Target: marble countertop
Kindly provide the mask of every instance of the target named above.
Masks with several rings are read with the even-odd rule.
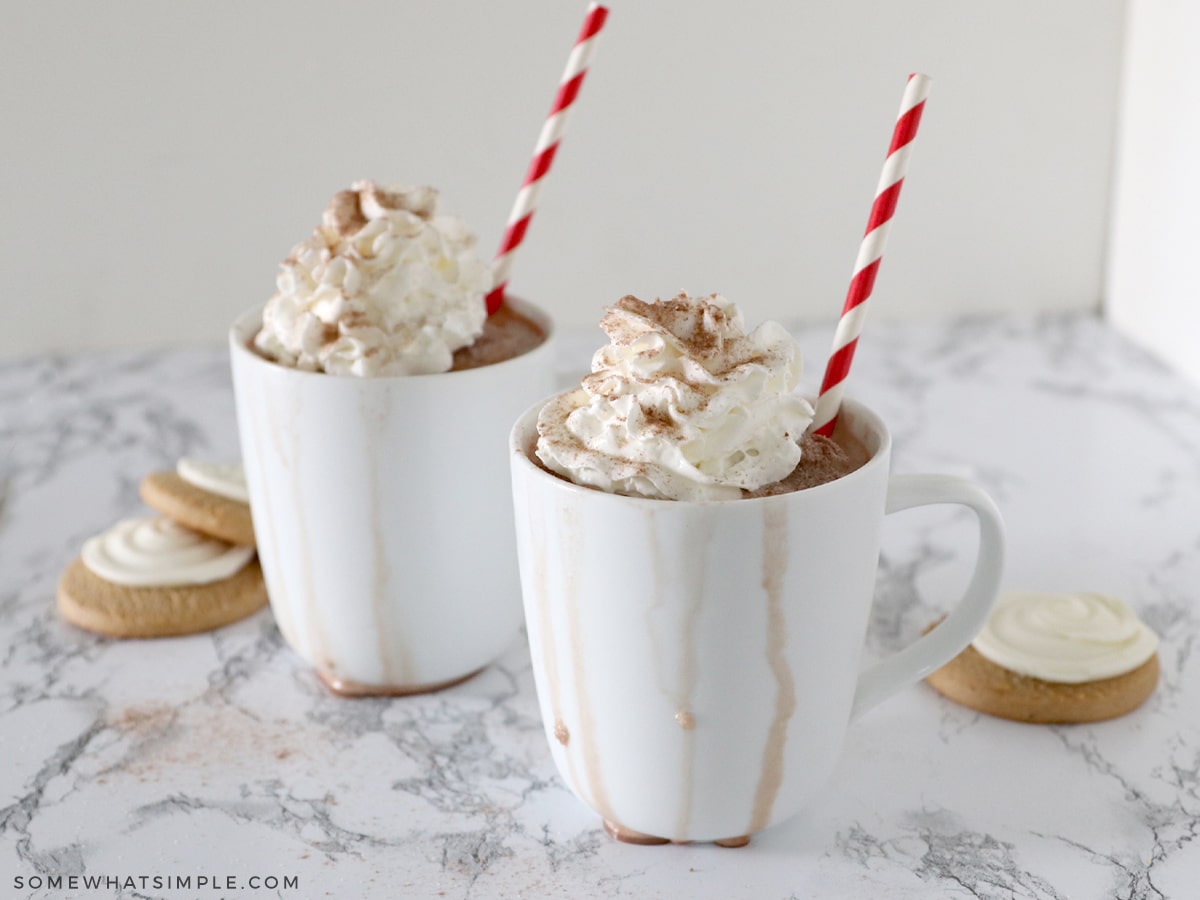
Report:
[[[1194,655],[1200,604],[1200,392],[1091,317],[911,324],[872,323],[860,348],[849,390],[882,413],[895,432],[895,472],[949,472],[977,477],[996,498],[1008,521],[1008,588],[1089,589],[1122,595],[1161,636],[1162,681],[1143,708],[1110,723],[1067,727],[1025,726],[972,713],[919,684],[867,715],[851,729],[833,779],[809,810],[735,850],[711,846],[639,847],[613,843],[556,777],[539,723],[527,648],[520,642],[474,680],[442,693],[415,698],[348,700],[330,697],[282,641],[267,611],[211,634],[154,641],[108,641],[65,625],[54,612],[55,580],[86,537],[139,510],[139,478],[184,456],[237,457],[227,354],[217,348],[0,360],[0,896],[184,898],[788,897],[1177,898],[1195,895],[1200,853],[1200,664]],[[876,657],[904,645],[947,608],[964,585],[975,538],[960,513],[948,508],[889,518],[866,655]],[[599,334],[568,335],[559,348],[563,379],[584,368]],[[830,327],[799,329],[812,374],[826,355]],[[109,879],[96,891],[66,877],[85,875]]]

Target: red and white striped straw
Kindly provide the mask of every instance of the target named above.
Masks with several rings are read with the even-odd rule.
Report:
[[[835,427],[846,380],[867,312],[867,300],[871,295],[906,172],[912,143],[916,136],[932,80],[924,74],[911,74],[908,81],[888,152],[878,184],[865,233],[860,247],[818,398],[811,432],[829,437]]]
[[[509,217],[506,229],[493,266],[493,288],[486,298],[488,316],[494,314],[503,301],[515,252],[523,241],[533,215],[544,178],[550,169],[564,133],[567,116],[578,95],[595,49],[596,41],[608,15],[608,9],[594,1],[589,7],[582,27],[566,66],[553,104],[539,136],[530,165]]]

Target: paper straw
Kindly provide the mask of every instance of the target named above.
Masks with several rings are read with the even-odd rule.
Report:
[[[493,267],[493,288],[486,298],[488,316],[494,314],[503,301],[514,256],[524,239],[534,212],[544,179],[550,169],[563,136],[568,113],[576,100],[594,52],[597,38],[608,16],[608,9],[594,1],[589,7],[582,27],[567,64],[549,114],[544,123],[523,183],[514,203]]]
[[[922,74],[911,74],[908,81],[888,152],[878,184],[868,223],[860,247],[818,398],[811,432],[829,437],[835,427],[846,380],[867,312],[867,301],[872,292],[907,168],[912,143],[916,136],[932,79]]]

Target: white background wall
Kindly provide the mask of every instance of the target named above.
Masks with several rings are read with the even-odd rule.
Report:
[[[873,305],[872,316],[1098,307],[1101,293],[1124,5],[1122,0],[1023,0],[800,3],[781,0],[614,0],[603,43],[512,280],[514,290],[550,306],[568,326],[596,322],[600,307],[622,295],[722,291],[742,305],[752,323],[767,317],[833,318],[840,307],[906,75],[917,69],[935,76],[934,87]],[[171,2],[30,3],[5,0],[0,34],[0,265],[6,284],[0,355],[47,348],[219,341],[233,315],[272,292],[275,264],[312,228],[329,194],[360,177],[437,185],[447,208],[470,221],[490,258],[580,20],[583,0],[380,0],[376,2]]]
[[[1113,322],[1196,380],[1200,380],[1200,273],[1197,267],[1200,226],[1200,70],[1195,41],[1200,32],[1200,5],[1193,0],[1135,0],[1130,4],[1121,119],[1108,290],[1108,310]]]

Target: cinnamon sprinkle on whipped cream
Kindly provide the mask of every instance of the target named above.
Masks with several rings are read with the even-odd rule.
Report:
[[[695,298],[683,293],[669,300],[649,303],[628,295],[608,309],[600,324],[611,340],[593,356],[592,371],[577,389],[553,398],[539,414],[537,456],[550,469],[576,483],[616,493],[660,499],[705,500],[734,499],[787,476],[801,459],[800,439],[814,414],[808,401],[792,393],[801,375],[801,354],[798,345],[781,325],[768,321],[747,334],[738,308],[719,294]]]
[[[438,195],[432,187],[385,187],[363,180],[334,195],[312,236],[294,247],[279,269],[276,294],[267,302],[254,347],[265,356],[287,366],[342,375],[371,376],[424,374],[449,371],[455,350],[469,345],[482,333],[487,314],[483,298],[491,286],[491,269],[475,254],[475,238],[461,220],[437,213]]]

